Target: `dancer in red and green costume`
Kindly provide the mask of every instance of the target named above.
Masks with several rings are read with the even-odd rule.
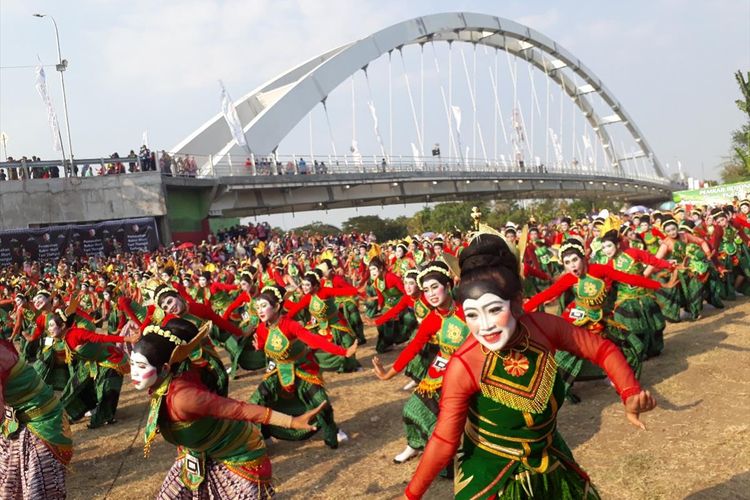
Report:
[[[311,320],[306,326],[315,334],[322,336],[327,341],[346,349],[357,343],[355,335],[345,320],[336,303],[336,297],[350,297],[358,295],[358,290],[345,282],[333,287],[325,287],[320,285],[320,270],[307,271],[302,279],[302,289],[305,294],[298,303],[286,301],[285,305],[289,318],[294,318],[301,310],[306,309],[310,312]],[[354,356],[350,357],[343,357],[319,350],[314,353],[322,371],[351,372],[361,369],[361,365]]]
[[[584,256],[586,251],[580,241],[572,239],[565,242],[560,248],[560,256],[567,272],[558,278],[552,286],[528,300],[523,307],[526,312],[534,311],[541,305],[558,297],[570,289],[574,296],[574,302],[568,305],[564,316],[575,325],[582,327],[613,342],[620,348],[635,374],[639,377],[644,353],[644,345],[634,333],[627,331],[626,327],[613,321],[605,303],[608,293],[614,282],[657,290],[662,286],[659,282],[640,276],[625,273],[608,266],[586,263]],[[564,351],[558,351],[556,358],[562,380],[565,385],[565,394],[570,396],[573,402],[578,402],[578,397],[569,393],[575,380],[601,378],[603,375],[597,367],[584,363],[585,359]]]
[[[20,340],[20,354],[27,362],[32,363],[35,361],[39,352],[41,341],[40,337],[34,338],[32,334],[33,326],[37,316],[35,311],[29,304],[25,293],[18,291],[13,298],[14,306],[10,316],[14,319],[10,341]]]
[[[251,371],[261,369],[265,364],[265,358],[260,349],[256,349],[253,343],[259,320],[254,303],[254,296],[257,292],[255,281],[256,270],[253,266],[241,272],[239,285],[241,292],[225,310],[221,318],[232,321],[243,331],[243,336],[239,337],[234,334],[225,340],[224,347],[230,354],[231,364],[230,368],[232,379],[238,375],[238,368]]]
[[[0,498],[29,500],[36,499],[60,500],[66,498],[66,469],[72,457],[72,444],[70,427],[62,405],[52,389],[42,381],[38,374],[17,352],[10,341],[0,340],[0,408],[4,413],[4,418],[0,426],[0,468],[2,475],[0,482]]]
[[[356,336],[359,345],[366,345],[366,340],[364,333],[364,324],[359,309],[359,296],[342,296],[336,298],[336,302],[346,321]],[[321,272],[319,274],[321,286],[325,286],[341,288],[347,288],[350,286],[342,276],[335,274],[333,264],[330,259],[323,259],[316,268]]]
[[[418,269],[410,269],[404,274],[403,279],[406,301],[401,301],[383,315],[367,320],[368,326],[378,326],[400,316],[403,310],[402,316],[405,328],[410,329],[412,333],[409,340],[413,340],[423,319],[430,313],[431,308],[427,302],[417,281],[419,273]],[[437,340],[433,337],[408,364],[403,373],[412,380],[402,388],[406,391],[411,391],[427,374],[428,370],[439,350]]]
[[[401,278],[392,272],[386,270],[384,263],[379,257],[375,257],[369,262],[370,281],[372,290],[377,300],[377,306],[373,315],[386,315],[391,308],[398,307],[403,312],[408,301]],[[406,328],[400,315],[379,325],[376,350],[379,354],[391,349],[393,345],[402,343],[409,339],[411,332]],[[404,304],[399,306],[403,300]]]
[[[273,424],[283,427],[309,431],[315,428],[308,424],[322,408],[317,408],[298,417],[293,417],[262,407],[245,403],[217,395],[202,383],[200,375],[192,369],[189,357],[202,343],[211,323],[206,323],[200,333],[193,323],[179,318],[168,320],[164,328],[151,325],[144,330],[144,335],[134,347],[131,362],[131,378],[136,390],[150,390],[149,414],[145,429],[145,451],[147,457],[152,442],[158,434],[178,448],[178,457],[168,472],[157,496],[161,500],[180,498],[248,498],[262,500],[274,497],[271,465],[260,430],[259,424]]]
[[[91,411],[91,418],[88,427],[92,429],[114,422],[124,375],[129,372],[128,358],[123,349],[115,344],[134,340],[135,336],[103,335],[75,326],[75,314],[77,299],[74,299],[66,311],[58,310],[50,318],[48,324],[48,335],[56,341],[63,340],[67,364],[75,363],[72,374],[62,394],[61,399],[66,412],[73,421],[81,419],[87,411]]]
[[[661,308],[663,314],[668,321],[677,322],[681,321],[680,310],[684,308],[689,318],[694,320],[700,317],[703,309],[704,285],[696,274],[688,268],[678,270],[679,286],[663,288],[657,292],[656,299]],[[671,217],[663,221],[662,226],[665,236],[656,254],[657,258],[682,264],[688,256],[688,246],[692,244],[700,247],[704,254],[710,258],[714,254],[706,241],[688,232],[680,232],[677,222]],[[669,278],[666,273],[656,276],[659,281],[666,282]],[[696,252],[692,250],[690,259],[698,259]],[[647,269],[645,273],[648,277],[651,273],[651,269]]]
[[[644,345],[644,354],[646,358],[657,356],[663,351],[664,346],[663,331],[667,324],[653,293],[647,289],[626,284],[622,282],[614,282],[616,293],[613,308],[613,319],[616,323],[624,325],[627,330],[637,336]],[[609,223],[604,226],[605,231],[601,238],[601,252],[609,260],[605,263],[620,272],[639,276],[643,276],[646,266],[671,272],[675,270],[676,264],[657,258],[649,252],[632,248],[621,249],[621,241],[620,230],[616,228],[609,229]]]
[[[459,294],[472,335],[453,355],[444,378],[440,411],[434,431],[418,467],[404,493],[404,499],[422,499],[437,474],[456,456],[454,494],[456,499],[514,499],[529,498],[575,500],[590,500],[600,498],[588,476],[575,461],[569,448],[557,430],[557,413],[564,400],[565,389],[556,371],[555,355],[556,349],[564,349],[598,364],[606,371],[623,402],[628,421],[643,429],[639,414],[654,409],[656,402],[648,391],[643,390],[617,347],[605,339],[545,313],[523,313],[518,262],[500,236],[480,234],[461,254],[461,284]]]
[[[455,303],[452,297],[453,277],[447,265],[442,261],[431,261],[418,277],[418,282],[432,310],[422,322],[414,338],[401,353],[390,369],[385,369],[378,357],[373,358],[373,364],[377,378],[384,380],[391,379],[404,369],[432,338],[436,339],[439,351],[425,376],[405,404],[403,415],[407,440],[407,447],[393,459],[395,463],[402,463],[417,455],[424,448],[437,420],[443,376],[453,353],[462,345],[469,333],[461,306]]]
[[[322,429],[325,443],[331,448],[337,448],[339,443],[348,440],[348,436],[336,426],[333,413],[314,352],[324,351],[331,356],[353,358],[357,349],[356,341],[346,349],[329,341],[325,337],[311,332],[282,312],[283,299],[286,293],[285,289],[276,285],[265,286],[255,303],[261,322],[258,328],[258,342],[263,348],[269,361],[268,368],[263,380],[250,399],[251,403],[262,405],[293,415],[298,415],[321,405],[326,405],[317,417],[318,428]],[[314,432],[284,429],[271,425],[264,427],[264,434],[285,440],[301,440],[309,438]]]

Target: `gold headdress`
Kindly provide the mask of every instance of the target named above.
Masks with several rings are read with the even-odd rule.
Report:
[[[620,218],[614,215],[609,215],[603,222],[599,232],[602,236],[608,232],[612,230],[619,231],[621,227],[623,222]]]
[[[518,258],[518,248],[513,244],[509,242],[503,234],[490,226],[481,222],[482,213],[476,206],[472,208],[471,215],[474,226],[474,231],[471,231],[468,238],[469,242],[485,234],[497,236],[504,240],[511,252]]]

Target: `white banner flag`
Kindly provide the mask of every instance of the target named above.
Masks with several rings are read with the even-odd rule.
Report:
[[[148,149],[149,145],[148,136],[148,131],[146,130],[144,130],[142,134],[142,145],[147,147]]]
[[[358,148],[358,143],[356,140],[352,140],[352,144],[350,148],[350,151],[352,155],[354,161],[357,166],[363,166],[363,161],[362,156]]]
[[[456,124],[456,130],[460,132],[461,120],[461,108],[457,106],[451,106],[452,113]]]
[[[242,126],[234,105],[231,100],[228,93],[225,88],[223,82],[219,79],[219,84],[221,88],[221,111],[227,123],[233,138],[240,147],[247,148],[247,144]]]
[[[410,143],[411,148],[413,157],[414,157],[415,166],[419,167],[423,167],[424,165],[424,161],[421,156],[420,152],[416,145],[412,142],[413,143]]]
[[[53,149],[57,152],[62,152],[62,146],[59,126],[57,118],[51,99],[47,90],[45,73],[43,68],[40,64],[36,69],[36,88],[44,103],[47,108],[49,125],[51,129],[53,141]]]
[[[375,107],[373,101],[369,101],[367,103],[371,116],[373,120],[374,127],[374,131],[383,157],[387,157],[385,149],[379,129],[377,116]]]

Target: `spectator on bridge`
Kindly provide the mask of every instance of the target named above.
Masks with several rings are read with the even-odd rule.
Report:
[[[134,151],[134,150],[131,149],[128,156],[129,161],[129,165],[128,163],[129,168],[128,173],[132,173],[137,171],[137,156]]]
[[[164,150],[162,150],[159,161],[160,169],[162,175],[171,176],[173,175],[172,168],[172,159],[170,155]]]
[[[196,177],[198,168],[197,163],[194,156],[190,155],[185,158],[184,163],[186,175],[190,177]]]
[[[307,174],[307,165],[304,159],[302,158],[301,157],[298,163],[298,174],[303,175]]]
[[[385,158],[383,158],[381,162],[381,172],[385,173],[386,172],[387,162]]]

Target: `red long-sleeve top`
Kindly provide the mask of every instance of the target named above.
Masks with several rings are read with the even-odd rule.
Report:
[[[417,499],[422,497],[439,471],[443,469],[455,454],[460,443],[471,401],[480,390],[480,380],[486,356],[482,351],[481,345],[472,335],[451,358],[444,377],[437,423],[417,469],[405,492],[408,498]],[[528,330],[530,339],[552,352],[563,350],[594,362],[606,372],[623,401],[641,391],[641,387],[621,352],[613,343],[583,329],[575,327],[559,317],[537,312],[523,315],[519,320]],[[492,418],[491,414],[482,417]]]
[[[615,270],[613,267],[607,265],[593,264],[589,264],[586,273],[590,275],[605,281],[607,288],[611,287],[613,281],[617,281],[634,286],[657,290],[661,287],[661,283],[639,275],[630,274]],[[530,312],[535,310],[540,306],[558,297],[578,282],[579,278],[571,273],[566,273],[559,278],[556,282],[546,289],[530,298],[523,306],[526,312]]]
[[[296,339],[298,339],[313,349],[320,350],[339,356],[345,356],[347,351],[346,349],[330,342],[323,336],[314,334],[297,322],[291,319],[291,315],[284,315],[279,320],[278,327],[291,342]],[[265,345],[268,334],[268,326],[264,323],[259,323],[257,330],[257,334],[259,349]]]
[[[224,397],[211,392],[201,383],[199,374],[194,371],[188,371],[176,377],[170,382],[168,391],[166,395],[166,405],[168,418],[173,422],[192,421],[205,417],[212,417],[218,419],[248,421],[262,424],[267,412],[265,407],[247,403]]]
[[[630,247],[622,251],[640,263],[652,266],[658,269],[666,269],[673,270],[675,266],[673,263],[659,258],[647,251]],[[614,259],[610,259],[607,263],[608,266],[614,266]]]
[[[32,341],[38,339],[47,328],[46,321],[48,317],[45,313],[47,311],[39,311],[35,320],[35,327],[32,333],[31,338]],[[79,308],[77,308],[75,314],[81,317],[93,324],[94,320],[89,314]]]
[[[398,372],[402,371],[440,329],[442,326],[443,318],[448,311],[441,311],[433,309],[424,319],[420,325],[414,337],[399,355],[393,365],[393,369]],[[465,321],[464,313],[461,305],[457,305],[454,314],[463,321]]]
[[[124,337],[117,335],[108,335],[100,334],[78,327],[71,327],[65,335],[64,339],[69,348],[74,351],[80,346],[86,343],[123,343]],[[120,349],[111,348],[108,349],[110,361],[115,364],[119,364],[123,360],[124,352]]]
[[[400,300],[396,305],[380,316],[375,319],[376,326],[379,326],[389,321],[393,320],[397,318],[401,312],[410,307],[414,307],[415,301],[412,297],[405,294],[406,299]]]
[[[248,292],[242,291],[227,308],[224,312],[222,316],[223,318],[228,320],[234,311],[252,300]]]
[[[322,300],[325,300],[332,297],[337,297],[354,296],[358,295],[359,291],[348,283],[344,282],[343,286],[329,287],[321,287],[314,294]],[[299,302],[285,301],[284,304],[290,317],[293,317],[305,308],[309,306],[313,294],[305,294],[300,300]]]

